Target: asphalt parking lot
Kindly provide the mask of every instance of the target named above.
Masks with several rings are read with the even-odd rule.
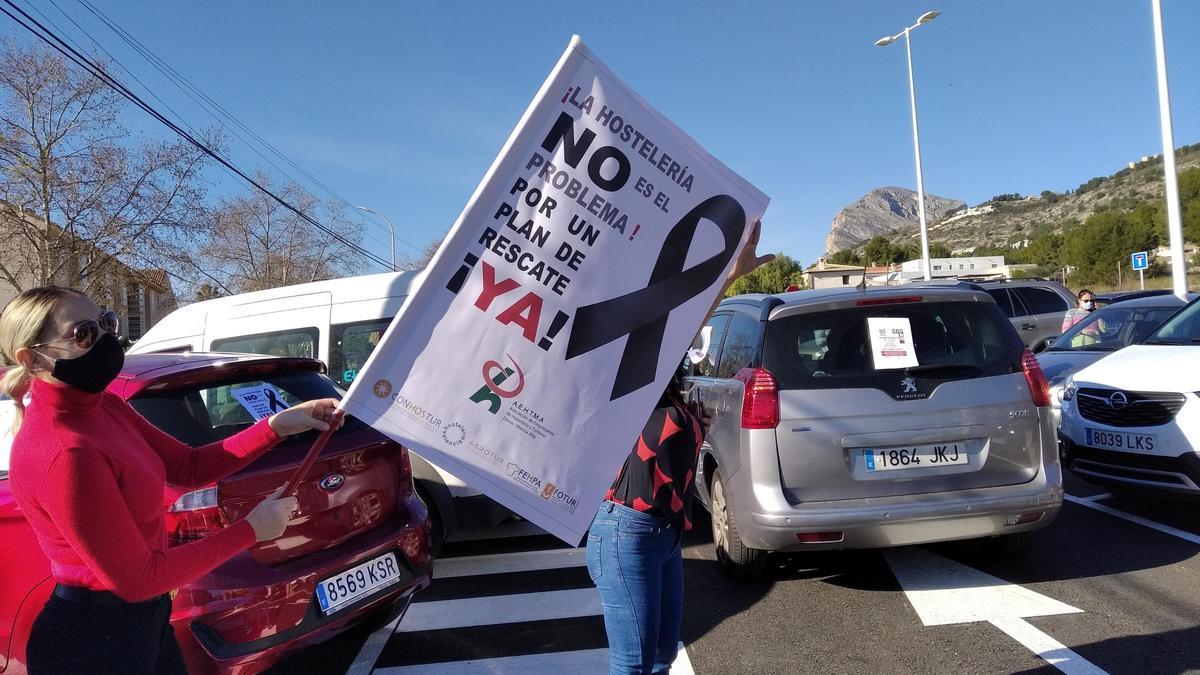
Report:
[[[1177,673],[1200,672],[1200,515],[1193,506],[1150,498],[1118,498],[1068,475],[1064,510],[1027,553],[1015,559],[992,559],[961,543],[890,550],[775,556],[768,576],[752,584],[729,580],[717,569],[705,518],[685,539],[686,608],[682,636],[684,647],[673,673]],[[354,630],[295,656],[275,669],[278,673],[549,673],[605,671],[605,639],[597,596],[583,566],[582,552],[565,548],[547,536],[447,544],[433,585],[419,596],[396,630]]]

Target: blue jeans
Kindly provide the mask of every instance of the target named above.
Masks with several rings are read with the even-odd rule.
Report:
[[[587,545],[588,572],[601,595],[605,627],[609,642],[611,675],[668,673],[677,653],[683,606],[683,584],[680,527],[665,519],[643,513],[606,500],[601,505],[590,527]]]

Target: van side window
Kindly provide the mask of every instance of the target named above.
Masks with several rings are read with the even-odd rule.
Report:
[[[716,378],[732,378],[741,370],[751,365],[760,340],[761,330],[760,322],[744,314],[734,314],[722,348]]]
[[[1068,309],[1068,303],[1061,297],[1052,291],[1034,287],[1021,287],[1012,289],[1021,299],[1031,314],[1041,314],[1063,312]]]
[[[369,356],[378,344],[384,333],[392,321],[391,317],[374,320],[332,325],[331,332],[329,367],[329,375],[344,387],[350,385],[354,380]]]
[[[1015,316],[1014,307],[1007,288],[995,288],[986,290],[992,297],[1007,317],[1011,318]]]
[[[211,344],[212,351],[220,351],[292,357],[316,358],[319,331],[315,326],[297,329],[214,340]]]
[[[696,335],[685,359],[685,364],[688,368],[688,374],[694,376],[713,377],[716,372],[720,347],[730,320],[730,316],[724,314],[711,317],[705,324],[701,331]],[[707,340],[703,339],[707,332]]]

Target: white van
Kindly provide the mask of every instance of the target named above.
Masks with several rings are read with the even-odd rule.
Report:
[[[350,385],[420,277],[413,271],[353,277],[289,286],[198,302],[175,310],[155,325],[128,351],[132,354],[174,351],[221,351],[317,358],[328,364],[329,376],[343,388]],[[492,526],[517,517],[497,503],[414,453],[410,453],[414,479],[435,524],[435,549],[440,548],[441,539],[460,531]]]

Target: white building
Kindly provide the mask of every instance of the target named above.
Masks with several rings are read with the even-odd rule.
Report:
[[[930,274],[933,279],[950,278],[975,279],[1005,278],[1009,275],[1003,256],[973,256],[971,257],[930,258]],[[901,266],[901,278],[906,281],[923,279],[922,261],[918,259],[904,262]]]

